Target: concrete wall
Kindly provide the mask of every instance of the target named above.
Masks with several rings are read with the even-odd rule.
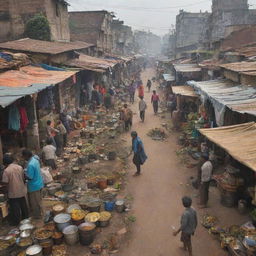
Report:
[[[52,36],[52,40],[69,41],[70,38],[69,33],[68,18],[67,7],[56,0],[0,0],[0,42],[24,38],[24,31],[26,22],[36,14],[41,13],[47,17],[50,24]],[[58,9],[59,17],[57,15],[56,8],[58,5]]]
[[[62,4],[55,0],[45,0],[45,10],[47,17],[48,20],[50,24],[51,30],[51,39],[55,41],[63,41],[70,42],[69,19],[67,7],[67,6]]]
[[[176,20],[176,49],[188,47],[192,45],[199,45],[199,43],[204,41],[207,34],[207,32],[208,26],[207,26],[210,15],[209,13],[189,13],[181,11],[179,15],[177,15]]]
[[[69,12],[70,28],[71,40],[74,41],[78,40],[86,42],[95,44],[100,51],[104,51],[111,52],[113,47],[112,33],[111,28],[112,17],[111,14],[105,11],[94,11],[88,12]]]

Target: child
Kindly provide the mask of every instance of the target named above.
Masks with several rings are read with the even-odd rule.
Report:
[[[192,256],[192,249],[191,236],[194,235],[197,225],[197,214],[195,210],[191,207],[192,203],[192,199],[190,197],[186,197],[186,196],[182,198],[183,207],[184,205],[185,209],[185,210],[181,218],[181,225],[178,231],[176,231],[172,234],[175,236],[179,234],[181,231],[181,242],[182,240],[184,246],[184,250],[188,251],[189,255],[190,256]]]

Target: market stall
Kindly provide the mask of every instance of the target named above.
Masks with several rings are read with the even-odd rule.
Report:
[[[217,128],[207,129],[199,129],[200,133],[206,137],[209,140],[223,149],[232,157],[250,170],[249,172],[245,173],[242,172],[242,166],[240,170],[235,170],[232,168],[221,174],[216,176],[215,179],[217,180],[221,193],[222,199],[228,199],[228,206],[234,206],[237,202],[234,197],[241,195],[241,191],[239,191],[239,187],[244,186],[247,193],[251,196],[252,200],[252,204],[256,205],[255,173],[252,172],[256,170],[256,151],[255,149],[256,125],[253,121],[249,123],[242,124]],[[248,179],[249,175],[253,178]],[[226,198],[222,197],[226,195]],[[243,183],[247,180],[247,182]]]

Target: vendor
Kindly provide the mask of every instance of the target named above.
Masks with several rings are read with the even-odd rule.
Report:
[[[2,182],[6,184],[7,184],[8,190],[8,199],[10,207],[10,224],[16,226],[20,223],[21,220],[28,218],[28,209],[26,199],[27,190],[26,188],[23,168],[19,165],[14,163],[14,159],[12,155],[10,154],[5,154],[3,158],[3,163],[5,167],[4,174],[3,172]]]
[[[207,153],[203,153],[202,155],[202,159],[203,163],[201,167],[200,184],[200,208],[206,208],[207,206],[208,201],[209,197],[209,190],[210,182],[212,178],[213,165],[209,159],[209,155]]]
[[[40,219],[42,215],[42,200],[41,191],[44,186],[43,179],[41,173],[40,163],[39,160],[38,156],[32,154],[32,152],[26,149],[25,148],[22,152],[23,159],[27,161],[27,164],[25,173],[28,180],[28,197],[30,206],[30,210],[32,213],[32,217],[37,218],[35,219]]]

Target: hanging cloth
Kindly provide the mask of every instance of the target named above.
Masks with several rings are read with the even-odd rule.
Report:
[[[12,105],[9,110],[8,123],[8,129],[18,131],[20,130],[20,114],[18,109],[17,106],[13,105]]]
[[[24,132],[29,123],[29,121],[27,115],[26,109],[24,107],[20,107],[19,109],[20,117],[20,128],[21,132]]]

